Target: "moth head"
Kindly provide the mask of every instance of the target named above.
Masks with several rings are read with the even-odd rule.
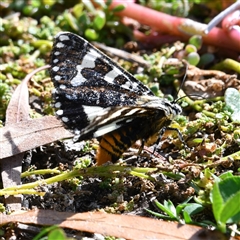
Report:
[[[162,100],[161,108],[165,113],[166,117],[167,117],[171,120],[176,116],[182,113],[182,109],[180,105],[179,104],[175,102],[171,102],[165,99]]]
[[[178,115],[182,113],[182,109],[180,105],[177,103],[171,103],[172,105],[172,111],[174,116]]]

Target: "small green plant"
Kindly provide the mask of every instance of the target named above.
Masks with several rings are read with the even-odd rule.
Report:
[[[166,201],[165,199],[163,204],[162,204],[156,200],[154,202],[157,207],[166,214],[162,214],[146,209],[148,212],[158,217],[168,220],[177,221],[181,223],[182,224],[188,223],[189,224],[193,224],[194,222],[190,216],[200,212],[205,208],[200,204],[196,203],[187,203],[189,202],[191,198],[188,198],[187,200],[180,204],[175,207],[173,203],[170,200]]]
[[[219,180],[214,182],[213,188],[210,194],[210,198],[212,203],[213,213],[217,224],[217,228],[221,231],[225,233],[226,231],[227,224],[236,224],[240,222],[240,176],[233,176],[233,175],[229,173],[230,174],[225,174],[221,176],[220,176]]]
[[[177,221],[183,224],[194,224],[204,226],[210,225],[216,227],[220,232],[227,233],[227,225],[235,225],[239,224],[240,220],[240,176],[234,176],[231,172],[227,172],[218,177],[208,171],[208,172],[212,177],[213,183],[210,188],[211,188],[210,193],[205,196],[205,201],[197,201],[200,203],[189,203],[190,198],[175,207],[173,203],[169,199],[168,201],[164,200],[163,204],[162,204],[156,200],[154,202],[157,208],[164,212],[164,214],[159,213],[146,209],[150,213],[158,217],[168,220]],[[208,221],[204,221],[198,222],[192,220],[192,216],[203,211],[210,203],[212,206],[213,213],[216,223]],[[195,198],[196,201],[200,199]]]
[[[42,240],[46,239],[51,240],[57,240],[55,239],[62,240],[70,240],[73,238],[67,238],[66,234],[64,232],[60,227],[54,225],[43,229],[37,236],[35,236],[33,240]]]
[[[71,10],[67,9],[60,15],[56,17],[57,26],[64,30],[78,33],[78,34],[83,36],[87,39],[93,41],[100,41],[104,42],[108,45],[117,45],[121,46],[124,42],[124,38],[121,36],[131,36],[131,30],[119,21],[119,17],[114,14],[114,13],[122,11],[125,7],[123,5],[119,5],[112,9],[109,8],[111,1],[83,1],[75,5]],[[121,33],[117,39],[117,44],[113,37],[108,37],[111,35],[116,35],[117,33]]]
[[[10,88],[6,83],[2,83],[1,79],[0,82],[0,120],[3,120],[5,117],[5,113],[6,109],[11,97]]]

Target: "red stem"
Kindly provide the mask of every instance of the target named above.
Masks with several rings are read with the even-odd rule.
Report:
[[[222,28],[228,31],[229,30],[233,28],[235,24],[236,25],[240,27],[240,10],[238,10],[233,12],[223,19],[222,24]]]
[[[121,16],[132,18],[143,24],[147,25],[151,27],[155,30],[165,33],[170,34],[181,37],[182,39],[187,40],[194,34],[202,35],[205,43],[216,46],[226,48],[240,52],[240,32],[234,29],[230,32],[226,32],[219,28],[213,28],[207,36],[202,33],[207,25],[198,23],[193,21],[189,19],[176,17],[150,9],[146,7],[133,3],[122,0],[116,0],[112,3],[111,7],[115,7],[120,4],[124,4],[125,8],[124,10],[118,13]],[[190,25],[190,28],[186,27]],[[192,32],[195,31],[195,33]]]

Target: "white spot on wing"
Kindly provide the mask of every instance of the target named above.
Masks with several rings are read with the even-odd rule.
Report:
[[[78,72],[78,74],[71,80],[71,84],[74,88],[75,87],[82,85],[87,79],[84,78],[81,73],[78,67],[77,66]]]
[[[56,111],[56,114],[59,116],[63,115],[63,110],[60,110]]]
[[[129,89],[131,85],[130,80],[128,81],[121,86],[122,87]],[[125,75],[125,77],[126,77],[126,76]]]
[[[59,87],[61,89],[66,89],[66,85],[61,84]]]
[[[61,80],[61,77],[59,75],[55,75],[57,76],[54,76],[54,79],[57,81]]]
[[[84,57],[82,63],[82,67],[85,68],[85,67],[88,68],[94,68],[95,66],[95,61],[97,58],[101,58],[101,55],[94,49],[90,49],[90,50]]]
[[[66,35],[60,35],[59,38],[60,42],[61,41],[69,40],[69,37]]]
[[[115,78],[119,76],[120,75],[122,75],[122,71],[119,69],[115,67],[114,67],[112,71],[108,72],[104,77],[104,80],[112,84]]]
[[[66,117],[63,117],[61,118],[63,122],[68,122],[70,120]]]
[[[74,132],[74,134],[79,135],[80,135],[80,131],[77,129],[75,129]]]
[[[133,90],[136,90],[134,91],[138,90],[138,83],[134,82],[132,85]]]
[[[59,41],[56,45],[57,48],[64,48],[66,45],[60,42]]]
[[[54,108],[60,108],[61,107],[61,103],[60,102],[56,102],[54,106],[56,107]]]
[[[59,71],[59,67],[56,66],[51,69],[56,72]]]
[[[77,65],[76,67],[78,72],[77,74],[71,81],[72,86],[74,86],[74,87],[82,85],[87,79],[82,76],[81,71],[85,68],[94,68],[95,66],[95,61],[99,56],[101,59],[101,55],[94,49],[90,49],[90,50],[84,57],[81,65]]]

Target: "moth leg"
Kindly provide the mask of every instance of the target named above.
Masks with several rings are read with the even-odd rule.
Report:
[[[165,131],[168,130],[176,131],[178,135],[178,137],[179,139],[186,149],[190,149],[189,148],[183,138],[182,134],[179,130],[179,129],[176,128],[166,127]]]
[[[156,142],[155,141],[153,153],[154,154],[157,148],[157,147],[161,140],[163,135],[167,129],[168,128],[164,127],[160,130],[159,135]]]
[[[142,152],[143,151],[146,140],[145,139],[141,139],[141,143],[140,147],[138,151],[138,155],[137,153],[138,157],[139,157]]]
[[[183,142],[184,147],[188,149],[189,148],[185,142],[183,138],[182,133],[178,130],[180,129],[168,127],[164,127],[160,130],[159,135],[159,136],[157,140],[154,145],[154,149],[153,153],[155,152],[158,145],[162,138],[162,137],[166,130],[176,131],[178,135],[178,137],[181,142],[182,144]]]

